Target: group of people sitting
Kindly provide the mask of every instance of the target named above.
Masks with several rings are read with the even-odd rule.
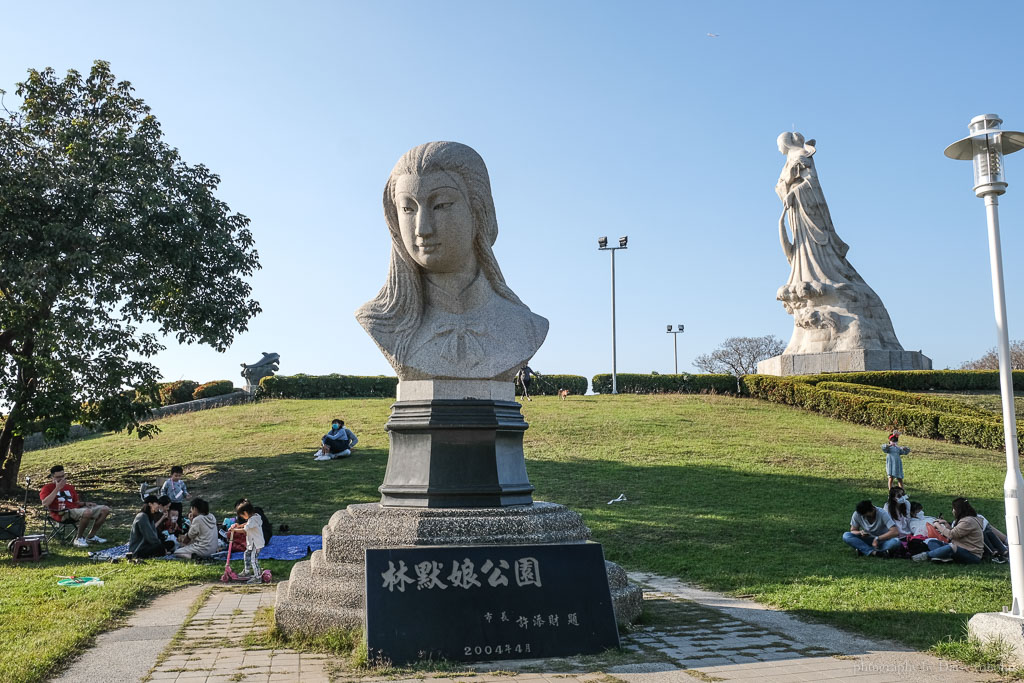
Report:
[[[952,501],[953,523],[945,520],[941,513],[936,517],[926,516],[920,503],[909,500],[902,485],[890,487],[887,501],[884,507],[877,507],[869,499],[859,502],[850,522],[850,530],[842,535],[843,541],[855,549],[858,555],[886,558],[910,558],[916,561],[955,562],[967,564],[977,564],[987,557],[997,563],[1006,563],[1008,555],[1008,541],[1006,536],[975,510],[967,499],[959,497]]]
[[[258,562],[259,553],[272,536],[272,527],[264,511],[243,497],[234,505],[235,517],[221,529],[206,500],[192,497],[183,478],[183,468],[175,465],[160,489],[160,495],[147,494],[146,484],[142,486],[143,505],[132,522],[128,542],[128,558],[139,559],[169,555],[175,559],[203,559],[212,557],[231,541],[233,550],[245,551],[245,573],[258,578],[261,573]],[[50,468],[51,481],[40,489],[40,500],[46,511],[55,521],[76,523],[76,536],[72,545],[82,548],[108,542],[97,534],[110,513],[110,507],[81,500],[75,487],[68,483],[63,465],[56,465]],[[183,515],[185,501],[189,501],[189,515]]]

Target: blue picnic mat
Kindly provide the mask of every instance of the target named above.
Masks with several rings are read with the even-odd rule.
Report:
[[[322,537],[318,535],[275,535],[259,554],[260,559],[295,560],[302,559],[312,552],[322,548]],[[104,561],[122,558],[128,553],[128,542],[124,544],[90,553],[90,559]],[[226,559],[226,550],[214,555],[214,559]],[[235,553],[236,558],[241,559],[242,553]],[[173,559],[169,555],[159,559]]]

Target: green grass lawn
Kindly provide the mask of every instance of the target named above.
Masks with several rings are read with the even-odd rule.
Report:
[[[804,616],[925,649],[948,639],[961,640],[964,620],[977,611],[997,611],[1010,600],[1008,565],[985,564],[973,567],[857,558],[840,540],[857,500],[885,501],[884,433],[785,406],[720,396],[573,396],[568,402],[542,396],[525,405],[527,465],[537,499],[563,503],[581,513],[609,558],[626,566],[676,576],[709,588],[751,597]],[[210,500],[219,519],[242,494],[265,507],[274,524],[288,523],[294,533],[318,533],[334,511],[350,503],[376,501],[386,465],[388,399],[278,400],[176,416],[160,421],[163,432],[151,441],[123,435],[99,436],[60,447],[26,454],[22,472],[40,481],[52,463],[63,463],[84,498],[111,502],[120,512],[106,537],[122,543],[137,505],[138,481],[166,475],[172,464],[183,464],[192,492]],[[144,598],[188,583],[215,580],[222,568],[152,561],[140,566],[89,564],[83,551],[59,546],[58,556],[41,565],[0,563],[0,582],[6,588],[0,606],[0,681],[35,681]],[[1003,454],[904,436],[913,453],[904,458],[907,492],[931,513],[948,512],[951,499],[962,494],[1001,528]],[[361,437],[357,457],[317,464],[310,457],[331,417],[340,416]],[[56,587],[56,574],[101,574],[112,570],[103,589],[69,590]],[[276,579],[287,575],[288,563],[273,563]],[[626,503],[606,503],[624,492]]]

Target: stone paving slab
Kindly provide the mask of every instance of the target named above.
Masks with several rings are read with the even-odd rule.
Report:
[[[601,672],[573,660],[515,660],[465,665],[465,670],[453,673],[411,672],[406,680],[342,670],[345,664],[326,655],[301,653],[285,649],[248,649],[242,644],[246,634],[258,626],[255,617],[261,608],[274,606],[273,587],[218,587],[211,592],[152,671],[150,680],[213,683],[245,681],[326,683],[336,681],[407,683],[634,683],[693,683],[697,681],[760,681],[782,683],[810,681],[959,683],[1000,680],[997,675],[972,672],[961,665],[885,641],[869,639],[823,625],[806,623],[786,613],[752,602],[697,589],[674,579],[643,573],[632,573],[631,580],[645,585],[645,598],[654,616],[653,623],[621,638],[622,645],[637,663],[608,665]],[[107,677],[70,680],[138,680]]]
[[[134,612],[123,627],[104,633],[97,637],[95,644],[69,665],[60,676],[51,680],[55,683],[97,683],[103,681],[116,681],[120,683],[131,683],[143,680],[153,663],[172,639],[187,615],[189,608],[203,590],[203,586],[193,586],[157,598],[148,605]]]

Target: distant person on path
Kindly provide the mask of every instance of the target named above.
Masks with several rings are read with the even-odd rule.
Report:
[[[856,509],[850,521],[850,531],[844,533],[842,539],[846,543],[855,549],[859,555],[873,556],[886,558],[890,556],[889,551],[894,549],[901,545],[898,529],[885,509],[874,506],[870,500],[863,500],[857,504]]]
[[[524,365],[517,373],[514,381],[521,385],[523,392],[523,397],[529,401],[533,401],[529,394],[529,389],[533,376],[541,377],[541,374],[533,371],[528,365]]]
[[[237,534],[240,530],[245,532],[247,539],[246,549],[244,555],[244,572],[238,576],[248,579],[247,584],[256,584],[261,582],[262,571],[259,565],[258,558],[261,551],[265,544],[261,518],[250,502],[246,501],[238,506],[236,510],[237,520],[232,528]]]
[[[87,547],[90,542],[99,544],[106,543],[106,539],[99,537],[98,532],[112,510],[108,506],[81,501],[74,486],[67,483],[66,474],[62,465],[56,465],[50,468],[51,482],[42,487],[39,494],[41,502],[53,519],[57,521],[72,520],[77,522],[77,533],[73,545],[77,547]],[[91,535],[85,534],[91,520],[92,524]]]
[[[319,461],[324,461],[347,457],[351,454],[351,449],[358,443],[358,439],[354,433],[344,425],[344,420],[335,418],[332,422],[331,429],[322,439],[321,448],[315,455],[314,460]]]
[[[168,497],[173,502],[181,503],[186,500],[192,498],[191,493],[188,492],[186,484],[183,479],[183,468],[180,466],[172,466],[169,479],[165,481],[161,489],[160,494]]]
[[[937,562],[955,562],[967,564],[980,564],[984,551],[984,540],[983,525],[976,512],[967,499],[961,497],[953,500],[952,507],[954,522],[949,534],[950,543],[941,545],[927,552],[915,554],[912,559],[918,561],[930,559]]]
[[[199,497],[192,501],[189,516],[190,524],[188,532],[179,537],[180,546],[174,551],[175,558],[182,559],[207,558],[212,556],[218,552],[217,520],[209,511],[209,504]]]
[[[158,519],[163,517],[158,497],[150,495],[145,498],[141,509],[133,521],[130,531],[128,552],[132,559],[141,559],[151,557],[160,557],[166,554],[168,549],[164,542],[160,539],[155,523]]]
[[[904,476],[901,456],[909,454],[911,450],[907,447],[902,447],[898,445],[899,433],[894,431],[889,437],[888,443],[881,446],[882,450],[886,455],[886,471],[888,479],[888,488],[892,489],[895,480],[900,488],[903,486],[903,480]]]

